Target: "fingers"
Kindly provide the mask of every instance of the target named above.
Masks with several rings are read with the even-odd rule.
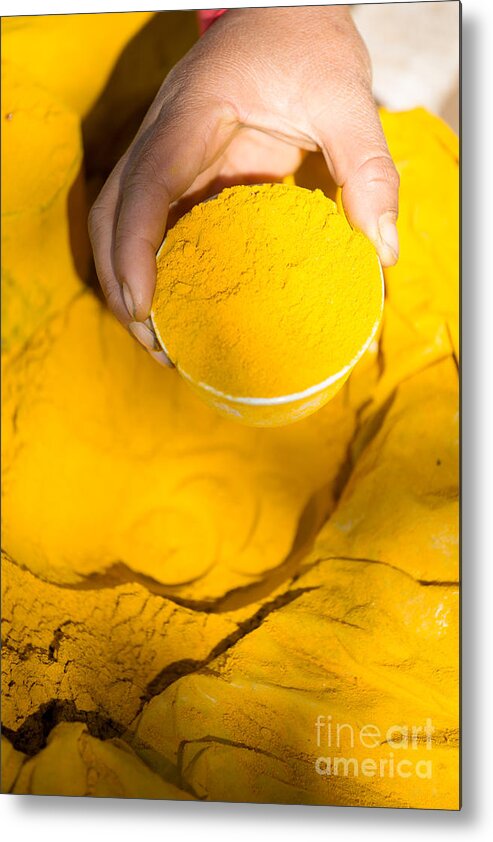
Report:
[[[157,362],[166,367],[172,367],[172,364],[158,343],[150,318],[146,318],[144,322],[136,321],[132,296],[126,284],[120,282],[115,271],[114,260],[114,248],[115,232],[119,206],[121,201],[121,188],[125,167],[128,162],[128,153],[119,163],[108,180],[91,210],[89,217],[89,231],[92,244],[97,273],[109,307],[123,325],[127,327],[132,335],[150,354]]]
[[[112,172],[91,209],[88,220],[88,225],[97,274],[110,309],[126,327],[132,317],[132,302],[127,288],[119,282],[116,276],[114,264],[114,238],[119,206],[121,199],[121,189],[125,168],[134,149],[155,122],[159,113],[159,105],[154,101],[144,119],[131,147],[120,160]]]
[[[89,216],[89,229],[98,277],[111,310],[155,360],[163,365],[171,365],[156,337],[149,317],[155,285],[156,265],[155,256],[164,236],[169,206],[189,188],[201,172],[212,164],[226,146],[236,127],[236,118],[214,103],[204,102],[200,108],[190,108],[182,101],[179,107],[173,105],[159,109],[155,101],[146,117],[132,146],[114,169],[94,205]]]
[[[131,316],[125,302],[123,290],[116,277],[113,262],[113,244],[116,212],[119,199],[121,172],[125,161],[120,161],[106,183],[90,211],[88,225],[97,274],[110,309],[123,325],[128,326]]]
[[[163,110],[150,132],[140,143],[124,171],[121,189],[121,197],[114,234],[114,270],[117,280],[124,291],[127,308],[135,320],[144,321],[149,315],[155,286],[156,270],[155,256],[164,236],[169,206],[185,192],[204,169],[210,166],[221,153],[235,131],[235,123],[218,104],[209,102],[195,108],[182,104]]]
[[[354,164],[343,184],[342,199],[346,214],[353,225],[365,233],[374,244],[384,267],[391,266],[397,262],[399,254],[399,244],[396,223],[398,212],[398,199],[399,177],[388,152],[382,149],[369,152],[370,156],[365,161],[363,150],[355,158]]]
[[[375,246],[383,266],[393,266],[398,259],[399,247],[397,228],[399,177],[387,146],[375,104],[369,91],[356,88],[349,97],[342,98],[337,114],[332,116],[331,124],[323,133],[323,151],[332,174],[338,185],[342,187],[342,199],[346,214],[352,225],[366,234]]]

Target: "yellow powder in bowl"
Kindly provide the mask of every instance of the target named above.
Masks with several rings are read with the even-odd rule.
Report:
[[[351,228],[334,203],[320,191],[279,184],[230,187],[210,201],[197,205],[170,230],[157,257],[158,278],[151,316],[160,341],[181,374],[197,387],[215,397],[218,408],[242,418],[242,406],[274,406],[300,402],[337,383],[339,388],[375,334],[383,311],[383,274],[374,248],[367,238]],[[310,411],[319,408],[310,400]]]

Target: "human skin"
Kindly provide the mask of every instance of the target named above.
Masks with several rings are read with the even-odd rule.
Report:
[[[306,150],[321,150],[333,180],[342,188],[342,201],[349,221],[373,241],[383,266],[393,265],[398,257],[397,215],[399,178],[387,146],[371,90],[371,67],[367,50],[351,19],[348,6],[234,9],[221,16],[166,77],[132,144],[114,168],[90,212],[89,229],[97,272],[111,311],[160,363],[167,363],[166,355],[160,350],[149,319],[156,277],[156,255],[168,223],[187,202],[197,202],[219,191],[225,185],[280,179],[297,168]]]

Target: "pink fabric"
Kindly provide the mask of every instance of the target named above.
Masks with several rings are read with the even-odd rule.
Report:
[[[228,10],[226,9],[217,9],[209,10],[203,9],[205,10],[199,10],[197,11],[199,26],[200,35],[203,35],[208,28],[225,12]]]

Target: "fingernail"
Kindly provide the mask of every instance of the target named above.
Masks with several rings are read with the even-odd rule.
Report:
[[[128,326],[128,328],[132,334],[147,350],[152,351],[156,349],[155,333],[145,324],[141,322],[133,321]]]
[[[164,351],[150,351],[150,356],[160,364],[168,368],[174,368],[174,366],[167,356]]]
[[[397,261],[399,254],[399,245],[398,234],[396,226],[396,218],[394,212],[387,212],[380,217],[378,225],[380,238],[382,242],[383,250],[381,257],[384,265],[392,265]]]
[[[125,305],[128,311],[129,315],[133,318],[135,317],[135,308],[132,296],[130,289],[125,282],[122,285],[122,293]]]

